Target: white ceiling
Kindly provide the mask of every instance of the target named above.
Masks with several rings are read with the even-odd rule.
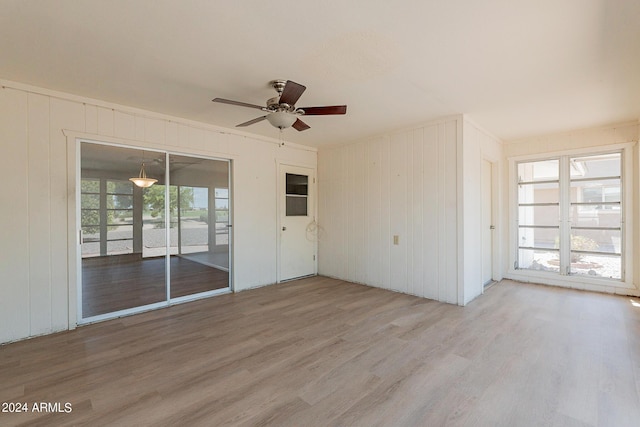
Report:
[[[211,102],[215,96],[261,105],[276,93],[267,84],[272,79],[289,79],[308,86],[297,106],[348,105],[347,116],[304,117],[311,129],[301,132],[285,129],[285,140],[310,145],[335,144],[410,126],[446,115],[464,113],[503,140],[630,120],[640,118],[640,0],[365,0],[355,1],[333,0],[244,0],[240,1],[208,0],[0,0],[0,78],[7,79],[227,127],[258,117],[261,111]],[[244,129],[264,136],[277,137],[279,132],[265,121]]]

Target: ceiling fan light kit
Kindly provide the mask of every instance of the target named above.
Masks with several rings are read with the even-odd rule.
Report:
[[[296,120],[298,120],[297,116],[291,113],[283,111],[277,111],[265,116],[271,125],[275,127],[280,129],[284,129],[292,126]]]
[[[247,103],[219,98],[213,99],[213,102],[223,103],[257,109],[267,112],[268,114],[237,125],[237,127],[245,127],[259,122],[265,119],[273,126],[281,130],[287,128],[292,127],[299,131],[310,129],[308,125],[298,118],[304,115],[327,115],[346,114],[346,105],[317,107],[296,108],[295,104],[306,89],[304,86],[289,80],[274,80],[269,83],[278,93],[278,96],[268,99],[265,107]]]

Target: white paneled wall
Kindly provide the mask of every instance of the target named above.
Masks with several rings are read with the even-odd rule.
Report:
[[[463,116],[456,116],[404,131],[378,137],[350,145],[320,150],[318,155],[320,200],[319,215],[322,231],[319,242],[319,273],[338,278],[446,302],[464,305],[482,293],[481,197],[480,189],[482,159],[493,162],[498,176],[502,159],[502,145],[498,140]],[[496,277],[500,279],[502,249],[499,243],[494,249]],[[499,176],[496,182],[496,211],[500,205]],[[496,230],[497,242],[500,231]],[[399,236],[395,245],[394,236]]]
[[[75,327],[74,296],[76,292],[75,273],[69,269],[69,243],[74,244],[75,231],[67,225],[76,191],[68,181],[69,170],[75,167],[68,162],[74,157],[72,146],[76,135],[92,139],[184,153],[232,159],[234,199],[234,288],[238,290],[270,284],[276,282],[276,195],[277,161],[315,166],[318,158],[314,149],[290,144],[280,147],[277,143],[201,124],[130,108],[3,81],[0,94],[0,174],[4,187],[2,208],[0,214],[0,343]]]
[[[319,223],[322,230],[319,240],[319,273],[333,277],[452,303],[458,303],[458,189],[458,154],[460,117],[445,120],[414,129],[374,138],[355,144],[320,150],[318,154],[319,176]],[[393,236],[398,236],[398,245],[394,244]]]

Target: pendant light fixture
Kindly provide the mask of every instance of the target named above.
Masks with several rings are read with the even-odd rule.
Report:
[[[158,179],[148,178],[145,170],[144,155],[144,150],[143,152],[143,161],[141,167],[140,172],[138,177],[133,177],[129,179],[132,182],[137,186],[142,188],[146,188],[151,187]]]

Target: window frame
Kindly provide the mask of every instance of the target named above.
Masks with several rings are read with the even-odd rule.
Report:
[[[635,201],[632,191],[633,185],[633,156],[635,143],[624,143],[590,148],[508,157],[509,171],[509,247],[507,277],[512,279],[575,288],[615,292],[614,288],[636,289],[633,283],[633,239],[634,221],[632,208]],[[592,156],[615,153],[621,153],[620,187],[621,245],[621,278],[594,277],[562,271],[558,272],[550,272],[518,268],[519,226],[518,163],[531,162],[582,156]],[[560,160],[560,204],[571,205],[570,189],[571,181],[567,162]],[[571,226],[568,212],[561,212],[561,222],[568,222],[560,227],[560,247],[570,246],[569,237]],[[561,263],[565,266],[570,265],[569,260],[571,249],[563,251],[566,259]]]

